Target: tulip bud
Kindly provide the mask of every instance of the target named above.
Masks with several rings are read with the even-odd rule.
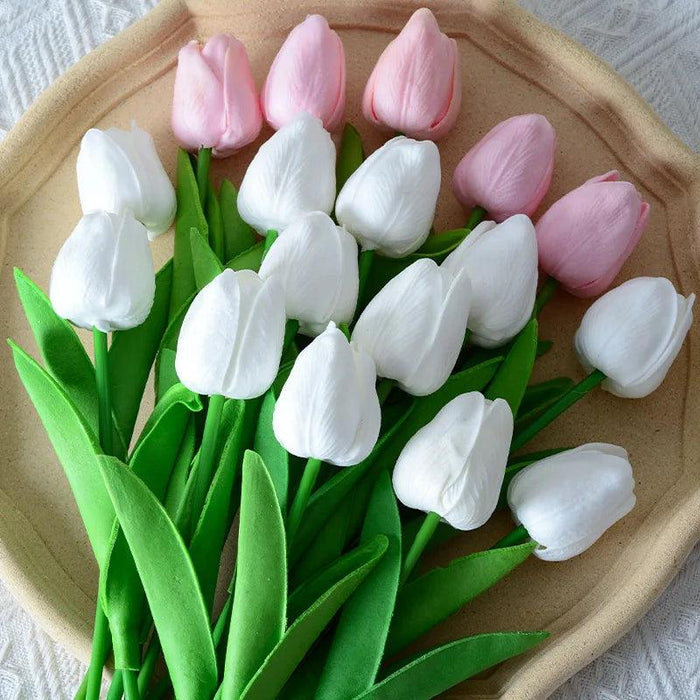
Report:
[[[362,107],[365,118],[380,128],[403,133],[415,138],[438,140],[454,126],[460,109],[461,95],[460,65],[456,41],[441,33],[433,13],[427,7],[416,10],[401,32],[386,48],[378,60],[365,88]]]
[[[228,34],[216,34],[202,48],[197,41],[191,41],[180,50],[174,88],[172,116],[172,130],[183,147],[190,150],[196,150],[202,147],[211,147],[214,156],[225,157],[255,140],[262,126],[262,116],[246,50],[241,42]]]
[[[591,297],[602,293],[608,288],[637,244],[648,220],[649,207],[631,183],[618,181],[619,175],[615,170],[589,180],[554,203],[536,224],[540,266],[546,273],[560,282],[567,291],[579,297]]]
[[[129,212],[119,214],[95,211],[84,215],[60,250],[53,266],[50,284],[50,300],[57,314],[82,328],[95,328],[103,332],[129,329],[140,325],[147,317],[152,307],[155,291],[155,273],[146,230]]]
[[[276,376],[280,364],[285,326],[284,302],[281,290],[276,280],[263,280],[252,270],[235,271],[226,269],[205,286],[194,299],[184,319],[178,340],[175,367],[179,379],[190,391],[206,395],[221,395],[236,399],[246,399],[260,396],[270,387]]]
[[[503,345],[515,336],[526,324],[531,316],[537,288],[537,246],[534,227],[526,215],[515,215],[502,223],[484,222],[477,226],[445,260],[441,266],[455,274],[464,269],[472,285],[472,303],[467,327],[472,331],[471,342],[478,346],[489,348]]]
[[[320,120],[303,111],[296,118],[276,132],[269,140],[262,145],[248,167],[239,190],[237,202],[240,216],[263,236],[269,230],[280,231],[305,214],[314,211],[320,211],[328,214],[332,211],[335,197],[335,147],[329,133],[324,129]]]
[[[458,165],[453,175],[453,188],[455,196],[467,211],[479,205],[488,212],[489,217],[499,222],[519,213],[532,215],[547,192],[551,181],[556,143],[556,134],[548,120],[540,114],[526,114],[512,117],[498,124],[467,152]]]
[[[513,430],[513,415],[507,402],[499,398],[494,401],[488,400],[480,392],[470,392],[457,397],[444,406],[433,420],[417,432],[408,442],[399,456],[393,475],[393,486],[398,499],[407,507],[438,514],[453,527],[460,530],[471,530],[480,527],[490,518],[496,507],[505,471]]]
[[[388,282],[367,306],[356,323],[351,340],[372,356],[376,365],[378,375],[396,380],[402,389],[414,395],[427,395],[437,390],[448,378],[456,362],[463,343],[470,308],[471,288],[467,274],[461,271],[454,272],[440,267],[432,259],[422,258],[412,264]]]
[[[261,93],[261,106],[264,117],[274,129],[278,129],[290,122],[299,112],[307,112],[320,119],[327,130],[332,131],[340,126],[345,111],[345,57],[342,43],[337,33],[331,30],[326,19],[320,15],[311,15],[291,31],[274,60]]]
[[[539,544],[533,553],[542,560],[563,561],[578,555],[590,547],[606,530],[632,510],[635,504],[634,480],[627,452],[621,447],[603,443],[591,443],[552,456],[530,465],[515,475],[509,485],[507,499],[516,522],[524,526],[533,540]]]
[[[353,317],[357,301],[359,281],[358,270],[357,245],[354,238],[323,212],[313,212],[305,215],[283,230],[263,260],[259,273],[262,279],[276,278],[283,289],[287,317],[300,321],[300,332],[313,337],[323,332],[330,321],[349,323]]]
[[[692,308],[695,298],[694,293],[686,298],[677,293],[672,283],[666,278],[639,277],[628,281],[596,300],[587,311],[575,336],[575,348],[580,360],[588,372],[598,368],[607,378],[601,386],[614,395],[626,398],[642,398],[653,392],[662,382],[679,352],[692,322]]]
[[[417,141],[400,136],[392,139],[368,157],[348,179],[338,196],[335,211],[338,222],[354,235],[364,250],[375,249],[389,257],[402,257],[418,249],[427,238],[433,221],[441,179],[440,156],[437,148],[432,141]]]
[[[273,418],[273,427],[276,438],[287,451],[299,457],[316,459],[340,466],[355,465],[367,457],[376,443],[380,431],[381,411],[375,387],[376,375],[372,359],[364,351],[350,344],[344,334],[331,322],[326,330],[309,344],[299,355],[276,403]]]

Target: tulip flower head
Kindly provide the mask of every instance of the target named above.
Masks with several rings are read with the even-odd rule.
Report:
[[[114,128],[103,131],[95,128],[88,130],[82,139],[77,161],[77,177],[80,201],[83,213],[101,210],[119,214],[128,210],[145,226],[151,239],[168,229],[173,221],[176,209],[175,191],[158,156],[152,137],[133,122],[130,131]]]
[[[470,280],[472,288],[472,303],[467,327],[472,331],[471,342],[475,345],[488,348],[501,346],[514,337],[527,323],[532,313],[537,287],[537,246],[534,227],[526,215],[516,215],[499,224],[490,221],[479,224],[443,262],[442,267],[456,274],[460,271],[465,271]]]
[[[532,215],[549,189],[552,176],[556,143],[556,135],[552,126],[544,116],[537,114],[525,114],[512,117],[498,124],[467,152],[458,165],[453,175],[453,188],[455,196],[467,212],[476,206],[482,206],[493,220],[500,222],[518,213]]]
[[[436,145],[430,141],[418,141],[399,136],[390,140],[367,158],[346,182],[338,196],[335,211],[339,223],[354,235],[364,250],[375,250],[389,257],[402,257],[418,249],[427,238],[434,218],[441,179],[440,156]]]
[[[300,321],[300,332],[313,337],[324,331],[330,321],[349,323],[353,317],[357,301],[359,283],[358,270],[357,245],[354,238],[323,212],[312,212],[301,217],[282,231],[262,262],[259,273],[262,279],[276,278],[283,289],[287,317]]]
[[[316,338],[299,354],[276,403],[273,416],[273,428],[276,438],[287,451],[299,457],[316,459],[339,466],[350,466],[359,463],[369,455],[377,441],[380,429],[381,411],[375,387],[376,375],[373,361],[367,353],[349,342],[343,333],[332,321],[323,333]]]
[[[592,178],[554,203],[536,224],[540,266],[546,273],[560,282],[567,291],[579,297],[597,296],[608,288],[637,244],[648,221],[649,207],[631,183],[620,181],[616,170],[604,175]]]
[[[210,147],[214,156],[225,157],[252,142],[259,134],[262,124],[262,116],[246,50],[241,42],[228,34],[216,34],[203,47],[196,41],[191,41],[180,50],[175,80],[171,123],[174,134],[184,149],[195,150],[204,147]]]
[[[398,131],[414,138],[436,140],[442,137],[454,126],[460,109],[461,95],[460,65],[456,42],[442,33],[432,12],[426,8],[421,8],[414,13],[400,33],[386,48],[378,60],[365,88],[362,107],[365,118],[380,128],[391,131]]]
[[[83,216],[60,250],[53,266],[50,284],[50,299],[56,313],[79,327],[107,332],[134,328],[144,322],[152,307],[155,291],[155,273],[146,230],[129,212],[118,214],[95,210]]]
[[[364,309],[353,330],[352,341],[373,357],[379,376],[396,380],[402,389],[414,395],[427,395],[437,390],[448,378],[456,362],[464,340],[471,299],[471,287],[467,274],[461,271],[454,273],[437,265],[432,259],[422,258],[412,264],[388,282]]]
[[[178,339],[175,368],[180,381],[193,392],[208,395],[220,395],[236,399],[247,399],[262,395],[271,385],[277,374],[281,357],[285,325],[284,302],[281,289],[275,279],[263,280],[252,270],[235,271],[226,268],[198,293],[187,312]]]
[[[300,112],[307,112],[321,120],[328,131],[334,131],[342,124],[345,108],[345,57],[342,43],[337,33],[331,30],[326,19],[320,15],[310,15],[292,30],[274,60],[261,93],[261,105],[263,114],[268,123],[275,129],[285,126]]]
[[[634,491],[635,483],[627,452],[621,447],[602,443],[591,443],[552,456],[532,464],[515,475],[508,487],[507,498],[516,523],[523,525],[538,546],[533,553],[542,560],[563,561],[578,555],[590,547],[606,530],[632,510],[636,502]]]
[[[398,499],[407,507],[438,514],[453,527],[460,530],[471,530],[480,527],[489,519],[496,507],[505,471],[513,429],[513,415],[507,402],[502,399],[489,400],[477,391],[459,396],[444,406],[434,419],[415,434],[408,442],[398,458],[393,475],[393,486]]]
[[[666,278],[641,277],[627,281],[595,301],[585,314],[575,336],[575,348],[581,362],[587,370],[597,369],[607,376],[601,387],[617,396],[625,398],[643,398],[660,386],[679,352],[692,322],[692,308],[695,298],[694,294],[684,297],[677,293],[672,283]]]
[[[336,150],[331,138],[319,119],[303,111],[261,146],[245,173],[238,195],[237,202],[240,216],[263,236],[269,230],[281,231],[306,213],[320,211],[328,214],[332,211],[335,197],[335,168]]]

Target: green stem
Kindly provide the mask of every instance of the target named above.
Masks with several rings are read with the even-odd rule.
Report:
[[[196,170],[196,176],[199,196],[202,207],[205,208],[211,157],[211,148],[200,148],[197,159]]]
[[[531,423],[524,428],[515,435],[511,444],[511,454],[522,447],[547,426],[557,417],[603,381],[606,377],[600,370],[595,370],[565,394],[554,404]]]
[[[155,666],[161,651],[161,645],[157,633],[154,631],[147,647],[141,669],[138,674],[138,690],[142,698],[145,694],[155,671]]]
[[[378,383],[376,388],[379,401],[380,405],[384,405],[390,394],[395,385],[395,381],[387,378],[382,378]]]
[[[497,549],[523,544],[531,539],[527,529],[522,525],[517,526],[517,527],[494,544],[490,549]]]
[[[319,473],[322,461],[311,457],[306,464],[300,484],[290,509],[287,530],[288,547],[289,547],[300,525],[307,505]]]
[[[123,697],[124,683],[123,675],[121,670],[115,670],[109,689],[106,700],[119,700]]]
[[[79,687],[74,696],[73,700],[85,700],[87,685],[87,675],[85,675]]]
[[[482,222],[486,214],[486,210],[480,206],[476,206],[472,211],[464,227],[472,231],[480,222]]]
[[[266,235],[264,241],[264,247],[262,257],[262,261],[266,257],[270,249],[279,236],[278,231],[271,229],[266,232]]]
[[[365,250],[360,253],[358,262],[359,270],[359,279],[358,302],[362,300],[364,296],[375,255],[375,250]]]
[[[400,579],[400,586],[405,583],[421,556],[423,552],[433,535],[441,520],[439,515],[433,512],[428,512],[411,546],[406,555]]]
[[[86,700],[98,700],[100,693],[103,668],[108,656],[111,643],[108,622],[98,598],[96,606],[95,619],[90,663],[87,674],[86,695]]]
[[[124,669],[122,672],[125,700],[140,700],[140,694],[138,684],[138,675],[136,671]]]
[[[533,318],[539,315],[543,308],[551,299],[560,285],[559,281],[553,278],[548,276],[537,295],[534,306],[533,313]]]
[[[106,333],[93,328],[93,335],[98,406],[99,439],[104,454],[109,455],[113,453],[113,442],[109,369],[108,348],[108,338]]]

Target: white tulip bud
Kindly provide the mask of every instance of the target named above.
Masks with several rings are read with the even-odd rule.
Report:
[[[82,140],[77,160],[77,176],[80,201],[84,213],[97,210],[103,210],[119,214],[128,210],[146,227],[150,239],[167,230],[172,223],[176,212],[176,199],[174,189],[158,156],[152,136],[132,123],[130,132],[113,127],[104,131],[94,128],[87,131]]]
[[[84,329],[96,328],[103,332],[129,329],[140,325],[147,317],[152,307],[155,291],[155,273],[146,230],[128,211],[119,215],[102,211],[96,211],[84,215],[60,250],[53,266],[50,284],[50,299],[57,314]]]
[[[407,507],[438,514],[455,529],[472,530],[482,526],[490,517],[496,508],[507,462],[513,430],[513,416],[508,403],[502,399],[488,400],[480,392],[471,392],[457,397],[442,408],[435,418],[412,437],[401,452],[393,473],[393,486],[398,499]]]
[[[344,334],[331,322],[326,330],[309,344],[299,355],[276,403],[273,418],[273,427],[276,438],[287,451],[299,457],[317,459],[339,466],[355,465],[367,457],[375,446],[380,431],[381,411],[375,387],[376,375],[371,357],[349,343]]]
[[[561,561],[574,557],[587,549],[611,526],[632,510],[635,504],[634,480],[627,452],[621,447],[603,443],[591,443],[544,459],[525,468],[514,477],[509,485],[507,496],[515,521],[525,527],[531,537],[539,545],[534,552],[541,560]]]
[[[575,336],[575,348],[581,362],[589,372],[595,368],[607,376],[601,387],[617,396],[628,398],[640,398],[649,395],[661,384],[678,354],[692,322],[692,309],[696,295],[692,294],[686,298],[677,293],[672,283],[666,278],[639,277],[628,281],[597,299],[587,311]]]
[[[235,271],[226,269],[205,286],[195,298],[185,316],[178,340],[175,368],[181,383],[194,392],[211,396],[217,394],[236,399],[247,399],[262,395],[272,384],[278,371],[282,352],[285,324],[284,303],[281,289],[275,280],[263,280],[252,270]]]
[[[398,135],[369,156],[349,178],[338,195],[335,211],[338,222],[355,236],[364,250],[377,250],[387,257],[402,257],[418,249],[427,238],[433,221],[441,180],[440,154],[436,146],[432,141],[418,141]]]
[[[536,294],[538,275],[538,260],[535,230],[529,218],[518,213],[500,224],[491,221],[479,224],[445,260],[441,265],[455,273],[459,270],[465,270],[472,284],[472,304],[468,325],[472,332],[471,341],[474,345],[487,348],[502,346],[513,338],[526,324],[531,316]]]
[[[373,357],[379,376],[396,380],[401,388],[414,395],[427,395],[437,390],[448,378],[456,362],[463,343],[470,309],[471,289],[467,274],[458,271],[456,275],[426,257],[415,262],[389,281],[363,311],[353,330],[352,340]]]
[[[312,212],[301,217],[282,231],[262,262],[259,273],[262,279],[275,277],[283,288],[287,317],[300,321],[300,332],[313,337],[324,331],[330,321],[349,323],[353,317],[357,301],[359,281],[358,270],[357,245],[354,238],[323,212]]]
[[[305,213],[320,210],[328,214],[332,211],[335,197],[335,170],[336,150],[330,135],[324,128],[321,121],[303,111],[260,147],[246,171],[238,194],[237,205],[241,217],[263,236],[269,230],[281,231]]]

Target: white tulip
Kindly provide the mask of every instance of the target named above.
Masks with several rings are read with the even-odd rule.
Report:
[[[448,378],[456,362],[463,343],[470,309],[471,289],[467,275],[460,271],[454,276],[451,271],[440,267],[432,260],[424,258],[415,262],[389,281],[367,306],[356,323],[352,336],[353,342],[373,356],[379,376],[396,380],[401,388],[414,395],[427,395],[437,390]]]
[[[628,281],[597,299],[587,311],[575,336],[575,348],[580,360],[587,370],[598,369],[607,377],[601,386],[615,395],[626,398],[640,398],[649,395],[661,384],[679,352],[692,322],[692,308],[695,298],[694,294],[684,297],[677,293],[672,283],[666,278],[639,277]]]
[[[103,332],[129,329],[140,325],[147,317],[152,307],[155,291],[155,273],[146,230],[128,211],[119,215],[102,211],[96,211],[84,215],[60,250],[53,266],[50,284],[50,299],[57,314],[84,329],[96,328]]]
[[[371,357],[349,343],[344,334],[331,322],[326,330],[309,344],[299,355],[276,403],[273,416],[273,427],[276,438],[287,451],[299,457],[317,459],[339,466],[355,465],[367,457],[375,446],[380,431],[381,411],[375,387],[376,375]]]
[[[330,135],[324,128],[321,121],[304,111],[279,130],[260,148],[247,169],[238,194],[237,205],[241,217],[263,236],[269,230],[281,231],[305,213],[319,211],[331,214],[335,197],[335,170],[336,150]]]
[[[338,195],[335,211],[338,222],[355,236],[364,250],[377,250],[387,257],[402,257],[418,249],[427,238],[433,221],[441,180],[440,154],[436,146],[432,141],[418,141],[398,135],[369,156],[349,178]]]
[[[457,397],[442,408],[435,418],[412,437],[401,452],[393,473],[393,486],[398,499],[407,507],[438,514],[455,529],[470,530],[480,527],[489,519],[496,507],[508,457],[513,430],[513,416],[508,403],[502,399],[488,400],[480,392],[471,392]]]
[[[263,260],[259,273],[262,279],[275,277],[283,288],[287,317],[300,321],[300,332],[313,337],[322,332],[330,321],[349,323],[353,317],[357,301],[359,280],[358,273],[357,245],[354,238],[323,212],[313,212],[303,216],[283,230]]]
[[[539,544],[534,552],[541,560],[561,561],[574,557],[587,549],[611,526],[632,510],[635,504],[634,480],[627,452],[621,447],[603,443],[591,443],[550,457],[530,465],[514,476],[509,486],[507,496],[515,521],[525,527],[531,538]]]
[[[526,324],[531,316],[536,294],[538,275],[537,245],[534,227],[527,216],[518,213],[500,224],[491,221],[480,223],[445,260],[441,265],[455,273],[459,270],[465,270],[472,284],[472,304],[468,326],[472,332],[471,341],[474,345],[487,348],[500,346],[512,339]]]
[[[178,340],[175,368],[181,383],[194,392],[211,396],[217,394],[236,399],[247,399],[262,395],[270,387],[276,376],[281,358],[285,325],[284,303],[281,289],[275,280],[263,280],[252,270],[235,271],[226,269],[205,286],[195,298],[185,316]]]
[[[130,131],[114,128],[103,131],[94,128],[87,131],[82,140],[77,160],[77,176],[80,200],[83,212],[103,210],[119,214],[128,210],[147,228],[150,239],[167,230],[173,222],[176,210],[175,192],[158,156],[152,137],[133,122]]]

